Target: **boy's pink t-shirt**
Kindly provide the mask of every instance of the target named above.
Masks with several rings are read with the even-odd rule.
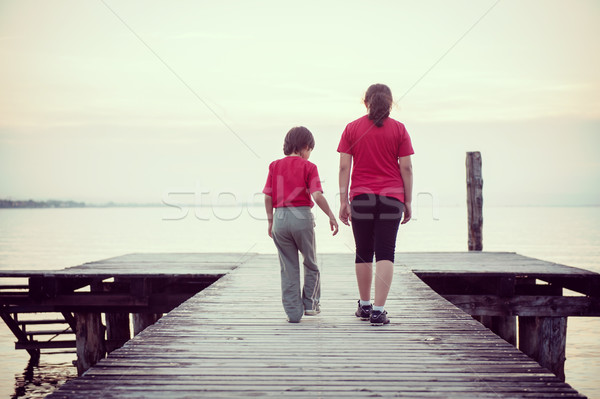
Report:
[[[403,124],[391,118],[386,118],[382,127],[376,127],[372,121],[366,115],[348,124],[343,133],[337,151],[341,153],[351,154],[353,158],[353,165],[350,190],[350,200],[361,194],[374,194],[392,197],[404,202],[404,186],[399,167],[399,158],[414,154],[410,137]]]
[[[317,169],[316,165],[298,156],[286,156],[286,157],[272,162],[269,166],[269,172],[263,193],[272,197],[274,208],[287,207],[314,206],[311,196],[312,192],[323,191]]]

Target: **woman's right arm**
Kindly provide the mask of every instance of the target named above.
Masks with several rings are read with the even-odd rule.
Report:
[[[351,213],[348,193],[350,178],[352,162],[352,155],[345,153],[340,153],[339,185],[340,193],[340,210],[339,217],[343,224],[349,225],[349,221],[351,221]]]
[[[401,157],[399,159],[399,163],[400,171],[404,186],[405,207],[403,219],[401,223],[404,224],[408,222],[411,218],[412,214],[412,200],[413,180],[412,163],[410,155],[409,156]]]

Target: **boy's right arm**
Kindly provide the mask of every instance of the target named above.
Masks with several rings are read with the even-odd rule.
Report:
[[[273,210],[272,197],[268,195],[265,194],[265,200],[264,198],[265,207],[267,215],[268,223],[268,236],[272,238],[273,215]]]
[[[333,213],[330,208],[328,203],[321,191],[312,192],[312,196],[315,202],[324,213],[329,217],[329,221],[332,232],[333,230],[333,235],[337,234],[339,229],[338,224]]]

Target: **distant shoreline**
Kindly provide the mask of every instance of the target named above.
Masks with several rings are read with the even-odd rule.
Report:
[[[44,209],[49,208],[139,208],[162,207],[187,208],[209,208],[215,206],[209,203],[205,204],[183,203],[118,203],[110,201],[105,203],[88,203],[69,200],[65,201],[59,200],[51,200],[43,201],[28,199],[30,200],[18,200],[0,199],[0,209],[33,209],[40,208]],[[525,204],[523,205],[487,205],[486,208],[585,208],[599,208],[600,204],[581,204],[577,205],[569,204],[547,204],[539,205]],[[262,207],[263,203],[255,203],[219,204],[218,207]],[[450,204],[448,205],[438,205],[438,208],[466,208],[466,204]]]
[[[77,208],[86,207],[86,204],[84,202],[51,200],[47,201],[21,200],[14,200],[0,199],[0,208]]]
[[[44,201],[26,200],[16,200],[0,199],[0,209],[13,209],[22,208],[26,209],[43,208],[97,208],[120,207],[152,207],[161,206],[161,204],[143,204],[129,203],[123,204],[111,202],[100,204],[87,204],[84,202],[53,200]]]

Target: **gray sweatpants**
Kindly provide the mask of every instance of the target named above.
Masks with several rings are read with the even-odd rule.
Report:
[[[274,242],[278,250],[280,263],[281,275],[282,301],[284,309],[290,322],[299,322],[306,310],[316,310],[319,304],[320,294],[320,274],[316,260],[316,253],[314,227],[314,217],[309,207],[292,207],[288,208],[275,208],[272,232]],[[301,292],[299,257],[298,252],[303,255],[304,275],[304,283],[302,293]]]

